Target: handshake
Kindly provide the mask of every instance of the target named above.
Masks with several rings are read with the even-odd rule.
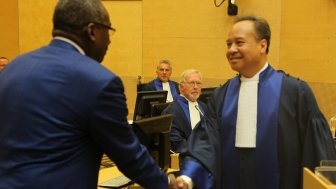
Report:
[[[181,176],[177,176],[178,171],[176,172],[174,172],[168,173],[169,185],[169,189],[188,189],[188,184]]]

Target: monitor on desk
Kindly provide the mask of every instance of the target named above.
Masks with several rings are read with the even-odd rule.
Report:
[[[210,87],[206,88],[202,88],[201,93],[201,94],[198,99],[200,101],[201,101],[205,103],[207,103],[208,99],[209,98],[211,97],[214,91],[217,87]]]
[[[161,169],[165,171],[169,168],[170,164],[170,131],[172,120],[172,114],[165,114],[167,115],[162,115],[154,117],[146,118],[139,120],[133,122],[133,129],[140,141],[144,146],[146,146],[149,152],[160,167]]]
[[[167,102],[165,103],[161,103],[153,104],[151,107],[151,117],[157,116],[161,115],[163,110],[168,107],[171,103],[172,102]]]
[[[133,118],[133,121],[139,120],[145,118],[150,117],[151,111],[151,106],[154,104],[161,103],[165,103],[167,98],[167,91],[139,91],[141,92],[137,92],[137,96],[136,101]]]

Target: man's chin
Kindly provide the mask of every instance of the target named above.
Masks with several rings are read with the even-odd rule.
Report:
[[[230,63],[231,69],[235,71],[239,71],[241,66],[240,65],[239,63]]]

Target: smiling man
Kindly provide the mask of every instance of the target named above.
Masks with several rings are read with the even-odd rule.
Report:
[[[320,111],[313,94],[307,83],[276,70],[268,63],[267,56],[270,44],[271,32],[267,21],[263,18],[252,16],[243,16],[236,19],[229,33],[227,40],[227,51],[226,55],[232,69],[240,73],[235,77],[229,80],[221,87],[215,90],[214,94],[208,102],[204,117],[188,138],[188,153],[180,154],[185,160],[180,168],[182,176],[176,179],[178,184],[175,188],[190,188],[194,185],[198,188],[239,189],[297,189],[302,188],[302,172],[304,166],[312,170],[319,165],[320,160],[336,160],[335,147],[328,124]]]

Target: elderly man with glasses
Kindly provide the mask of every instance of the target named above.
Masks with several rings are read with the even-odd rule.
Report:
[[[181,75],[181,80],[179,85],[179,89],[181,93],[172,104],[171,104],[164,110],[162,114],[173,114],[173,121],[171,129],[171,149],[175,152],[182,152],[186,149],[187,145],[187,140],[193,129],[200,120],[202,116],[205,109],[205,104],[197,100],[201,93],[202,85],[202,76],[200,71],[193,69],[189,69],[184,71]]]

